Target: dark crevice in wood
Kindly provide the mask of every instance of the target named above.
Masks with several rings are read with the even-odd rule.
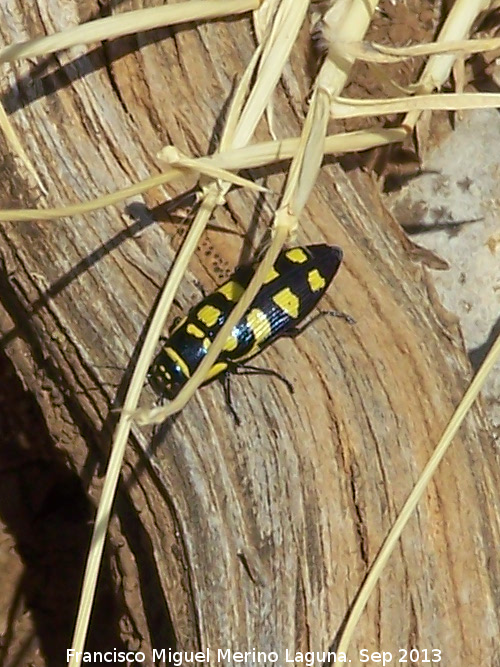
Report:
[[[135,557],[139,580],[140,594],[143,605],[152,646],[175,650],[177,644],[176,633],[169,608],[169,602],[165,596],[163,584],[169,582],[162,581],[162,577],[158,569],[150,536],[141,522],[127,493],[123,493],[123,489],[119,489],[120,493],[117,499],[116,508],[118,514],[126,523],[126,537],[130,548]]]
[[[16,651],[14,628],[21,614],[27,611],[31,614],[36,636],[48,665],[66,665],[65,647],[70,645],[79,591],[90,535],[90,519],[93,509],[76,472],[70,469],[53,442],[35,398],[30,392],[24,391],[9,360],[2,352],[0,358],[0,373],[3,387],[9,386],[8,392],[2,391],[0,401],[0,476],[2,491],[0,495],[0,518],[11,536],[24,568],[17,590],[17,598],[12,600],[7,627],[0,651],[0,663],[12,649]],[[125,648],[119,629],[119,618],[124,612],[124,604],[120,593],[115,590],[111,573],[111,550],[106,548],[101,575],[101,586],[97,594],[88,646],[95,649]]]
[[[366,528],[362,510],[359,504],[356,474],[353,468],[351,466],[350,477],[350,484],[352,499],[355,515],[355,526],[359,541],[359,546],[361,558],[365,566],[368,567],[369,563],[368,542]]]

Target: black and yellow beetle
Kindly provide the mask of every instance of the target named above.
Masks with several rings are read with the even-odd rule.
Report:
[[[278,256],[273,268],[246,313],[234,328],[205,380],[205,384],[218,377],[224,381],[227,402],[236,420],[239,421],[231,402],[229,387],[229,373],[240,372],[269,374],[279,377],[293,391],[289,382],[275,371],[253,367],[246,363],[280,336],[295,336],[304,329],[296,327],[318,303],[339,269],[343,254],[339,247],[322,244],[284,249]],[[151,386],[160,397],[174,398],[201,362],[214,339],[254,274],[254,265],[243,265],[237,269],[231,278],[190,310],[186,316],[173,326],[149,370],[148,376]]]

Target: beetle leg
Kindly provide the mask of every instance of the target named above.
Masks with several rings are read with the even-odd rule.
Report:
[[[285,337],[295,338],[304,332],[308,327],[314,323],[323,316],[327,315],[339,318],[344,319],[348,324],[353,325],[356,323],[355,319],[350,315],[340,311],[332,310],[327,311],[320,311],[315,315],[307,322],[301,326],[293,327],[283,333],[282,336]]]
[[[222,384],[227,407],[229,411],[232,415],[235,422],[237,426],[241,426],[241,421],[234,407],[231,394],[231,375],[233,371],[227,369],[222,375],[220,379]]]
[[[240,375],[262,375],[271,376],[276,378],[280,380],[284,383],[291,394],[295,393],[294,392],[294,388],[292,383],[288,379],[278,372],[272,369],[268,369],[250,365],[246,364],[243,364],[236,366],[233,372]]]

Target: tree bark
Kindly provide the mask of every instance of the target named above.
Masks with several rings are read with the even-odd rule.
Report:
[[[181,413],[155,431],[135,429],[127,451],[111,532],[110,567],[122,599],[117,641],[146,653],[146,664],[152,664],[152,648],[186,650],[275,651],[284,665],[286,651],[325,651],[334,646],[347,613],[378,550],[470,380],[471,372],[457,322],[438,303],[426,265],[430,257],[413,245],[383,207],[374,180],[359,171],[347,175],[331,160],[323,169],[298,231],[298,243],[327,242],[342,246],[346,260],[322,305],[351,313],[357,324],[323,318],[295,341],[281,339],[256,362],[285,373],[296,393],[269,378],[239,378],[232,383],[242,427],[236,429],[217,383],[200,390]],[[189,222],[164,201],[183,194],[194,182],[187,180],[117,206],[73,219],[0,224],[2,345],[27,388],[36,396],[57,449],[97,503],[117,412],[146,321]],[[158,170],[157,151],[169,143],[191,155],[204,155],[214,149],[235,78],[241,75],[255,48],[248,16],[162,30],[13,66],[3,87],[3,103],[49,193],[42,198],[4,146],[1,207],[53,206],[88,199],[127,185]],[[473,408],[407,528],[361,620],[348,658],[358,665],[361,649],[392,652],[394,663],[404,656],[399,649],[424,650],[440,649],[443,664],[493,664],[500,648],[498,564],[500,477],[487,423],[480,404]],[[235,268],[264,234],[276,202],[234,189],[201,243],[179,292],[176,316],[200,299],[200,284],[209,291]],[[92,18],[98,4],[61,2],[31,4],[22,15],[0,5],[0,30],[4,42],[57,30],[63,25]],[[309,40],[304,31],[284,81],[274,96],[274,115],[280,136],[299,135],[309,83],[305,76]],[[283,167],[252,172],[278,193],[287,170]],[[141,404],[150,405],[156,399],[147,387]],[[269,138],[264,123],[257,132],[258,139]]]

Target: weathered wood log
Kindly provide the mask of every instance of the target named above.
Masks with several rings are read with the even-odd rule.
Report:
[[[241,378],[232,384],[242,426],[236,430],[219,385],[202,388],[180,415],[154,432],[136,429],[128,449],[111,532],[113,572],[124,599],[120,641],[144,652],[152,665],[152,648],[275,651],[284,665],[286,651],[325,651],[334,646],[347,612],[374,557],[472,376],[458,326],[439,304],[420,253],[384,209],[372,178],[325,165],[298,232],[299,242],[330,242],[343,246],[346,260],[325,302],[354,316],[357,325],[323,319],[295,341],[281,340],[258,361],[285,373],[296,389],[292,397],[280,383],[262,378]],[[26,387],[36,395],[57,448],[97,502],[116,413],[147,318],[188,222],[165,214],[164,202],[194,184],[188,180],[120,206],[77,218],[51,222],[1,223],[1,342]],[[204,154],[214,147],[235,76],[240,76],[254,49],[249,20],[241,17],[117,40],[105,46],[15,65],[2,99],[49,193],[41,199],[15,161],[5,156],[0,191],[1,207],[51,206],[88,199],[131,183],[159,169],[155,154],[167,142],[193,155]],[[398,649],[418,648],[423,665],[423,651],[440,650],[443,663],[493,664],[500,647],[499,608],[500,573],[496,555],[499,538],[500,474],[481,405],[473,409],[404,534],[361,621],[349,657],[358,665],[361,649],[391,651],[395,662],[403,656]],[[244,242],[262,237],[274,203],[235,189],[217,215],[191,264],[179,294],[178,314],[199,299],[199,283],[209,290],[249,254]],[[294,52],[286,83],[275,93],[275,117],[281,137],[299,134],[308,83],[304,77],[307,35]],[[80,4],[51,2],[47,9],[14,18],[30,36],[59,29],[59,14]],[[283,181],[284,166],[258,173],[277,192]],[[0,5],[2,40],[7,43],[19,36]],[[155,396],[146,388],[142,404],[152,404]],[[263,125],[257,137],[269,138]]]

